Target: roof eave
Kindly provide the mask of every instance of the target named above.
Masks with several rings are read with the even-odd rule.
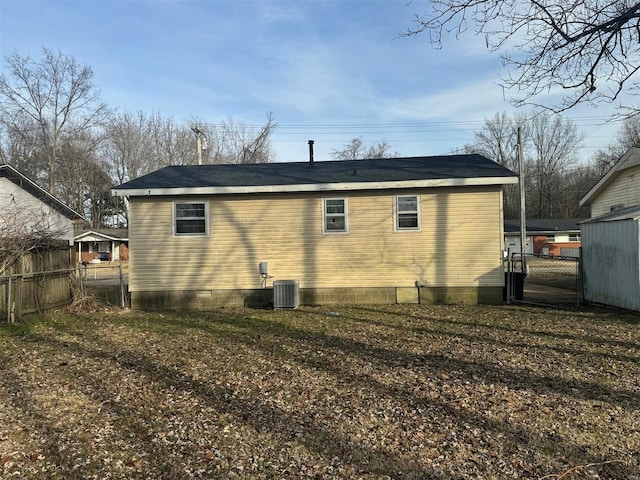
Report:
[[[107,240],[120,241],[128,241],[128,237],[117,237],[101,233],[93,230],[90,230],[74,236],[74,241],[79,241],[86,237],[91,236],[101,237]]]
[[[10,165],[0,165],[0,169],[10,173],[10,175],[1,175],[3,176],[41,201],[48,204],[60,213],[71,220],[79,219],[87,223],[90,223],[84,216],[77,212],[27,177]],[[22,184],[16,182],[18,179]]]
[[[234,194],[319,192],[369,190],[379,190],[417,188],[452,187],[469,186],[493,186],[511,184],[515,184],[519,181],[517,176],[458,178],[379,182],[348,182],[317,184],[267,185],[251,186],[224,186],[190,187],[146,188],[128,189],[115,188],[111,190],[113,196],[165,196],[188,195],[211,195]]]

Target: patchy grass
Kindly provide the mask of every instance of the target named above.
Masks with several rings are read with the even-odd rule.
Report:
[[[280,311],[223,309],[205,313],[165,312],[55,313],[19,327],[0,327],[0,476],[37,479],[106,478],[361,478],[365,479],[486,478],[583,478],[640,479],[640,324],[637,316],[612,311],[572,312],[516,307],[413,306],[351,306]]]

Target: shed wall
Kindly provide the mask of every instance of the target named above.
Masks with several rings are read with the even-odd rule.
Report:
[[[500,187],[470,187],[388,192],[349,192],[345,194],[247,195],[199,197],[135,197],[131,199],[130,220],[130,267],[129,288],[133,292],[239,289],[259,289],[263,285],[257,266],[264,261],[269,263],[270,280],[298,279],[301,288],[372,287],[392,287],[415,286],[417,281],[427,287],[502,286],[502,192]],[[172,210],[173,201],[207,200],[209,204],[209,237],[173,237]],[[420,194],[421,231],[394,231],[394,194]],[[323,198],[346,198],[348,206],[348,234],[323,234]]]
[[[584,276],[584,291],[586,300],[629,309],[640,311],[640,275],[639,252],[639,234],[638,223],[635,219],[622,221],[591,223],[582,225],[583,266]]]

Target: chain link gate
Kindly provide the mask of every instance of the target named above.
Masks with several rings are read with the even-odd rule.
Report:
[[[583,301],[580,257],[569,257],[529,254],[511,253],[507,262],[506,287],[506,302],[520,301],[547,305],[572,306],[580,306]]]

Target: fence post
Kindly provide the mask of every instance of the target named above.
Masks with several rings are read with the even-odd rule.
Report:
[[[12,323],[11,314],[11,293],[12,279],[11,275],[8,276],[7,297],[7,323],[10,324]]]
[[[582,247],[578,247],[578,257],[576,274],[577,280],[576,290],[577,292],[577,306],[580,306],[584,304],[584,281],[583,258],[583,251]]]
[[[122,268],[122,263],[120,262],[118,266],[119,268],[119,276],[121,295],[121,308],[125,308],[125,299],[124,284],[124,280]]]
[[[507,272],[506,283],[507,281],[506,289],[507,305],[511,304],[512,287],[511,270],[512,270],[511,265],[512,260],[511,255],[511,250],[507,248]]]
[[[12,323],[15,323],[16,318],[21,318],[22,304],[22,297],[24,285],[24,279],[23,275],[19,275],[16,279],[15,285],[14,283],[13,293],[15,297],[13,304],[13,308]]]
[[[84,265],[80,261],[78,264],[78,283],[79,293],[82,298],[84,295],[83,274]]]

